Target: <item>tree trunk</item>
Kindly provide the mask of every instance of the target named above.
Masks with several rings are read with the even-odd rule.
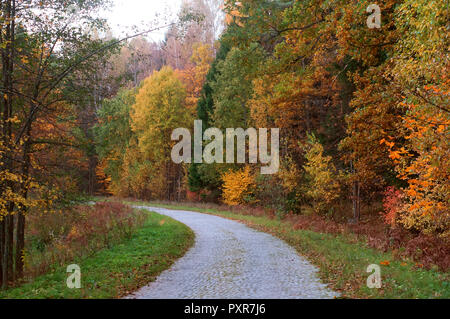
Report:
[[[356,184],[357,183],[353,182],[352,189],[352,205],[353,219],[356,220],[357,205],[356,200]]]
[[[355,223],[359,222],[360,218],[360,185],[359,181],[355,181],[353,184],[353,215],[354,221]]]
[[[25,225],[26,220],[25,216],[26,212],[26,208],[22,208],[18,214],[17,222],[16,243],[16,256],[15,260],[16,272],[16,279],[23,279],[24,263],[23,257],[25,245],[24,243]]]
[[[7,236],[8,234],[7,243],[8,247],[7,248],[8,270],[8,279],[10,282],[14,282],[15,278],[14,273],[14,260],[13,256],[14,252],[14,216],[11,212],[13,211],[13,205],[12,203],[10,207],[11,207],[10,214],[8,217],[7,227],[8,229]]]
[[[3,129],[2,133],[3,145],[7,153],[6,160],[2,159],[3,163],[1,170],[7,171],[13,173],[13,147],[12,124],[10,120],[13,110],[13,93],[14,50],[15,38],[15,0],[2,2],[2,6],[1,11],[2,17],[6,22],[6,27],[0,36],[1,42],[4,46],[1,50],[1,63],[3,88],[1,104],[2,108],[3,116],[1,125]],[[3,216],[2,227],[2,253],[0,257],[1,261],[2,279],[2,289],[8,288],[8,281],[14,279],[13,272],[14,268],[13,261],[14,229],[14,219],[13,214],[15,203],[9,201],[6,205],[6,216]],[[2,192],[8,189],[14,189],[14,184],[10,181],[6,181],[1,186]]]
[[[16,238],[16,254],[15,258],[16,272],[16,279],[23,279],[24,262],[23,258],[25,245],[25,231],[26,215],[28,208],[24,206],[20,206],[18,210]],[[30,158],[29,154],[30,150],[30,145],[29,141],[31,130],[31,125],[27,129],[27,139],[24,145],[23,156],[23,161],[22,174],[25,181],[21,186],[21,195],[25,200],[28,196],[28,182],[30,162]]]
[[[28,210],[27,206],[20,206],[18,209],[17,227],[16,236],[16,254],[15,258],[16,272],[16,279],[23,279],[24,262],[23,258],[25,245],[25,232],[26,214]],[[30,142],[31,128],[31,124],[27,126],[26,136],[26,140],[23,147],[23,158],[22,175],[25,180],[25,182],[21,184],[21,194],[24,199],[28,198],[28,193],[29,185],[28,181],[30,168],[30,153],[31,147]]]
[[[361,189],[361,184],[358,180],[357,185],[357,217],[357,222],[361,221],[360,220],[361,212],[361,195],[360,197]]]
[[[89,195],[93,196],[95,194],[96,190],[97,181],[96,170],[98,163],[97,159],[95,155],[89,155],[88,164],[89,162],[88,171],[89,169],[88,176],[88,191]]]
[[[0,222],[0,287],[3,288],[3,281],[4,283],[3,276],[3,262],[4,244],[4,219],[5,218],[1,217],[2,219]]]
[[[5,216],[2,225],[3,223],[3,232],[4,242],[3,246],[2,263],[2,286],[3,290],[8,288],[9,270],[10,269],[8,255],[9,257],[9,238],[10,238],[8,233],[9,227],[8,228],[9,220],[10,216]]]

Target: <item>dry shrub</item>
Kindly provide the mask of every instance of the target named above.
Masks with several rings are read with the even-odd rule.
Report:
[[[433,264],[438,266],[441,270],[448,271],[450,268],[450,243],[448,239],[441,238],[433,236],[421,234],[412,239],[407,242],[406,246],[406,250],[407,254],[413,258],[413,260],[421,264],[420,266],[422,266],[426,268],[430,268]]]
[[[186,199],[191,202],[199,202],[200,200],[200,194],[199,192],[195,192],[188,190],[186,192]]]
[[[371,247],[384,252],[392,251],[397,258],[409,258],[418,263],[419,266],[429,269],[435,265],[442,271],[448,271],[450,268],[450,247],[449,238],[444,238],[436,236],[420,234],[414,234],[404,229],[398,227],[392,229],[386,226],[381,218],[374,217],[366,221],[351,225],[349,224],[338,223],[316,215],[306,216],[289,215],[285,218],[294,225],[294,229],[300,229],[311,230],[317,232],[335,234],[353,234],[360,240],[365,240],[368,244]]]
[[[131,207],[115,202],[106,202],[98,203],[93,206],[78,206],[64,212],[45,214],[34,213],[29,215],[26,236],[26,251],[25,255],[26,277],[31,278],[46,272],[54,265],[64,265],[76,258],[90,255],[102,249],[107,248],[125,239],[130,238],[136,229],[143,225],[146,216],[134,211]]]

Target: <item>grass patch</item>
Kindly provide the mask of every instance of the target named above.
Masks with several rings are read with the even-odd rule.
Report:
[[[148,217],[143,227],[136,231],[131,239],[122,242],[108,249],[104,249],[96,253],[92,257],[74,259],[70,264],[78,264],[81,269],[82,289],[69,289],[66,285],[67,275],[65,267],[56,267],[46,274],[36,278],[30,283],[5,291],[0,291],[0,298],[19,299],[37,298],[42,299],[53,299],[60,298],[77,299],[90,298],[94,299],[122,297],[155,280],[160,273],[171,266],[175,260],[183,256],[194,243],[194,233],[185,225],[168,217],[142,210],[142,215],[147,213]]]
[[[345,235],[341,234],[336,235],[332,234],[320,233],[307,230],[295,230],[292,224],[286,221],[270,218],[266,216],[261,217],[234,213],[215,209],[191,207],[182,204],[178,205],[171,205],[156,203],[142,203],[148,205],[172,209],[188,210],[211,214],[242,222],[255,229],[269,233],[285,241],[320,269],[319,274],[322,280],[335,290],[341,292],[344,298],[391,298],[395,299],[414,298],[450,298],[450,289],[449,274],[440,272],[436,270],[427,270],[417,267],[415,263],[409,260],[396,260],[391,252],[383,252],[370,248],[366,243],[356,239],[352,234]],[[380,265],[381,269],[382,289],[369,289],[366,284],[369,274],[365,271],[370,264]]]

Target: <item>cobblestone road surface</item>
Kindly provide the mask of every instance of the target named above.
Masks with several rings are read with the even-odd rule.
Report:
[[[140,207],[168,216],[185,224],[195,232],[196,236],[195,244],[187,254],[176,262],[172,267],[161,274],[156,281],[126,298],[149,299],[222,299],[273,299],[332,298],[339,295],[321,283],[317,277],[317,269],[304,258],[298,255],[294,249],[282,241],[268,234],[256,231],[240,223],[215,216],[193,212],[149,207]]]

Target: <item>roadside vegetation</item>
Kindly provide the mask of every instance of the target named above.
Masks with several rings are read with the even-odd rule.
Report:
[[[155,279],[159,273],[168,268],[192,246],[194,237],[193,232],[186,226],[169,218],[143,210],[138,210],[116,202],[109,202],[74,208],[70,212],[50,214],[40,218],[30,218],[30,231],[26,233],[27,250],[24,280],[11,289],[0,292],[0,298],[40,298],[116,298],[124,296],[147,284]],[[69,289],[66,284],[67,277],[66,266],[76,263],[81,269],[81,289]]]
[[[25,234],[24,275],[24,280],[29,280],[35,277],[46,273],[53,267],[66,265],[73,260],[89,256],[104,248],[109,248],[122,241],[130,239],[145,223],[147,216],[123,204],[115,202],[97,203],[93,205],[80,205],[73,207],[69,207],[47,214],[41,214],[37,212],[31,212],[29,216]]]
[[[332,288],[341,293],[343,298],[450,298],[450,273],[441,270],[435,265],[428,268],[405,255],[401,255],[398,250],[374,248],[367,240],[367,234],[355,232],[351,230],[322,222],[310,223],[308,226],[294,216],[287,216],[283,217],[264,210],[243,207],[237,208],[209,204],[189,203],[139,202],[139,204],[172,209],[197,211],[239,221],[255,229],[272,234],[288,243],[320,269],[319,274],[322,280]],[[368,289],[367,284],[367,277],[371,274],[366,272],[367,267],[372,264],[376,264],[381,267],[382,289]]]
[[[370,25],[372,0],[346,1],[302,0],[184,0],[175,15],[158,14],[158,19],[125,38],[117,38],[104,13],[116,1],[102,0],[5,0],[0,7],[0,254],[0,286],[3,296],[23,288],[22,295],[66,296],[66,292],[54,287],[62,277],[61,268],[71,261],[87,262],[95,257],[104,271],[80,292],[67,292],[67,296],[118,296],[139,281],[129,277],[121,287],[95,288],[108,272],[103,255],[125,243],[132,245],[122,252],[127,255],[142,231],[153,232],[142,215],[117,203],[73,208],[78,197],[99,195],[155,201],[211,203],[212,212],[235,218],[285,239],[321,267],[324,279],[347,296],[370,297],[447,297],[450,260],[450,147],[448,0],[381,0],[376,6],[382,24],[373,29]],[[220,157],[222,146],[217,137],[207,145],[208,134],[229,128],[279,129],[279,152],[270,146],[271,156],[280,155],[275,174],[262,174],[261,150],[257,161],[251,160],[250,143],[245,138],[231,150],[246,149],[244,161],[234,154]],[[177,127],[198,136],[215,161],[200,162],[183,148],[184,163],[173,162],[172,152],[180,144],[171,138]],[[383,265],[385,289],[365,291],[365,267],[372,262]],[[169,259],[179,255],[191,242],[186,233],[178,249]],[[152,31],[164,32],[164,41],[152,41]],[[155,232],[170,244],[174,234]],[[194,130],[195,120],[202,121],[202,130]],[[115,273],[131,272],[120,265]],[[45,275],[49,283],[38,281]]]

